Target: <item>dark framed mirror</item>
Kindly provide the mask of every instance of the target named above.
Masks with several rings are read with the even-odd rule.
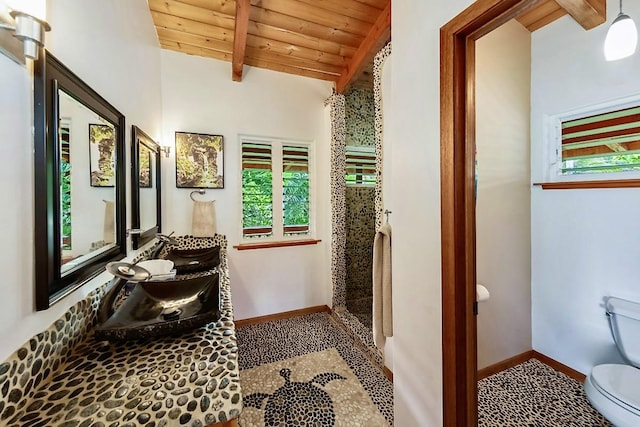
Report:
[[[161,153],[159,144],[136,126],[132,126],[131,165],[132,228],[137,232],[132,234],[132,246],[135,250],[155,238],[156,233],[161,232]]]
[[[35,220],[34,229],[36,310],[44,310],[102,271],[108,262],[123,258],[126,254],[125,221],[125,116],[114,107],[48,52],[44,51],[34,65],[34,154]]]

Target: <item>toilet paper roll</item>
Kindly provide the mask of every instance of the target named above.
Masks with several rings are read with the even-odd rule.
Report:
[[[490,297],[490,293],[486,287],[480,284],[476,284],[476,300],[479,302],[487,301]]]

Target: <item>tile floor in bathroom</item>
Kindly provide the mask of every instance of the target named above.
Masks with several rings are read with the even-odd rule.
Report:
[[[517,366],[479,381],[478,386],[478,425],[486,427],[520,427],[524,426],[539,427],[580,427],[611,426],[588,402],[580,383],[536,360],[532,359]],[[239,360],[241,371],[245,370],[315,352],[335,348],[353,372],[371,398],[374,404],[390,425],[393,425],[393,385],[383,374],[368,361],[364,353],[355,346],[344,330],[326,313],[313,314],[238,328]],[[344,420],[336,419],[334,425],[346,425]]]

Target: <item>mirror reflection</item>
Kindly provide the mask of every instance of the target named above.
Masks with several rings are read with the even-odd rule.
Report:
[[[131,147],[132,161],[131,179],[132,207],[132,228],[137,230],[137,233],[132,235],[132,247],[136,249],[155,238],[156,233],[160,233],[161,215],[161,177],[160,146],[150,137],[137,126],[132,126],[132,143]]]
[[[147,230],[156,226],[157,222],[156,213],[157,209],[156,190],[156,186],[153,179],[158,171],[154,171],[155,167],[157,153],[144,144],[139,144],[139,176],[140,198],[140,229]]]
[[[95,255],[113,248],[116,240],[115,213],[115,129],[113,125],[96,113],[80,103],[63,90],[58,89],[59,117],[60,189],[60,227],[61,232],[60,271],[63,276]]]
[[[35,304],[37,310],[45,310],[102,271],[108,262],[123,258],[126,254],[125,235],[126,194],[124,174],[125,116],[48,52],[44,50],[34,65],[34,205],[36,214],[34,218],[34,254]]]

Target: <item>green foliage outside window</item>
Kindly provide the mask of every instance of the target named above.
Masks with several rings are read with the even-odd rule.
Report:
[[[283,172],[283,192],[284,226],[295,225],[305,225],[309,224],[309,207],[310,203],[309,184],[309,176],[308,172]]]
[[[242,173],[243,203],[243,228],[254,227],[271,227],[273,223],[272,218],[272,206],[273,202],[272,187],[272,171],[263,169],[244,169]]]
[[[606,156],[568,160],[564,161],[562,165],[563,173],[568,174],[601,173],[606,173],[632,171],[636,171],[640,170],[640,154],[619,154],[621,155]]]
[[[61,159],[60,164],[61,190],[60,194],[61,198],[61,213],[62,211],[61,219],[62,233],[63,245],[62,250],[71,250],[70,236],[71,238],[71,227],[72,223],[71,218],[71,165],[63,159]]]

